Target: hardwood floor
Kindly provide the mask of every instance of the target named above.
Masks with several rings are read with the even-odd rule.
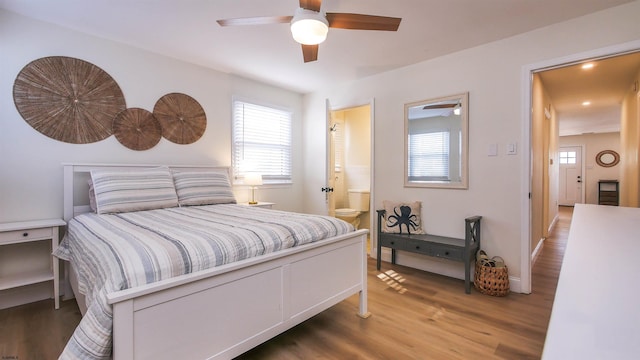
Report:
[[[373,315],[368,319],[361,319],[355,315],[358,304],[356,295],[237,358],[240,359],[476,359],[540,359],[571,220],[572,208],[560,207],[560,219],[538,255],[532,270],[533,294],[525,295],[512,293],[505,297],[493,297],[480,294],[474,288],[469,296],[465,294],[463,281],[384,262],[380,272],[375,270],[375,260],[369,259],[369,309]],[[73,300],[62,302],[60,310],[53,311],[53,299],[0,311],[0,359],[56,359],[81,317]]]
[[[368,319],[356,318],[357,298],[353,297],[341,303],[283,334],[244,354],[239,359],[475,359],[540,359],[542,352],[573,209],[563,207],[554,230],[538,255],[532,271],[533,292],[529,295],[512,293],[505,297],[493,297],[480,294],[474,289],[470,295],[465,294],[463,281],[383,262],[382,272],[376,271],[372,259],[369,264],[369,309],[373,315]]]
[[[0,310],[0,360],[42,360],[57,359],[71,335],[80,320],[81,316],[75,301],[61,301],[59,310],[54,310],[54,301],[51,299]]]

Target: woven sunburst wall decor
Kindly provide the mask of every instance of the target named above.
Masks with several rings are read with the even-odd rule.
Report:
[[[203,134],[206,128],[206,116],[204,111],[200,104],[194,99],[187,95],[179,93],[170,93],[160,98],[156,103],[154,107],[153,114],[161,124],[163,137],[172,142],[179,144],[190,144],[198,140]]]
[[[147,110],[139,108],[128,108],[117,115],[113,122],[113,131],[115,136],[119,142],[128,148],[134,150],[147,150],[155,146],[161,140],[162,134],[161,125],[151,112]]]
[[[28,124],[41,133],[51,138],[68,143],[79,144],[93,143],[104,139],[112,135],[112,126],[115,116],[126,108],[125,100],[122,91],[112,77],[95,65],[79,59],[60,56],[39,58],[25,66],[18,75],[15,81],[13,91],[14,101],[18,111]]]

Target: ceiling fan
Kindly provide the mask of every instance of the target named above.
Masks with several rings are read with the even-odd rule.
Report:
[[[425,105],[422,109],[425,110],[436,110],[445,109],[448,110],[444,112],[439,116],[450,116],[451,114],[460,115],[461,111],[461,105],[459,101],[456,101],[452,103],[447,102],[437,103]]]
[[[319,44],[325,40],[329,28],[334,28],[358,30],[368,30],[397,31],[402,18],[348,13],[325,13],[320,11],[322,0],[299,0],[300,6],[293,16],[275,16],[240,18],[216,20],[220,26],[250,25],[258,25],[284,23],[290,23],[293,38],[302,45],[302,50],[305,63],[317,60]]]
[[[455,103],[451,103],[433,104],[427,105],[423,107],[423,110],[438,109],[444,109],[453,108],[459,105],[457,102]]]

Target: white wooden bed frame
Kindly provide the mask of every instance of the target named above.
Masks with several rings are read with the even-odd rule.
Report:
[[[217,267],[211,269],[109,294],[108,301],[113,307],[113,359],[170,359],[181,358],[204,359],[229,359],[241,354],[355,294],[359,294],[358,316],[365,318],[370,315],[367,310],[367,271],[366,248],[367,230],[359,230],[349,234]],[[64,218],[67,222],[75,215],[89,210],[88,205],[74,205],[74,191],[89,191],[85,181],[76,181],[77,174],[89,172],[94,169],[129,169],[153,167],[157,165],[75,164],[64,164]],[[169,166],[173,168],[202,169],[222,168],[210,166]]]

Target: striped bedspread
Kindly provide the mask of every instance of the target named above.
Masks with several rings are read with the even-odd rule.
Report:
[[[106,295],[113,292],[281,250],[317,241],[350,232],[354,230],[350,224],[332,217],[309,215],[231,204],[181,207],[107,215],[85,214],[76,217],[69,222],[66,236],[54,253],[56,257],[72,262],[78,274],[79,291],[86,296],[88,309],[62,354],[60,359],[109,359],[112,347],[112,308],[107,302]]]

